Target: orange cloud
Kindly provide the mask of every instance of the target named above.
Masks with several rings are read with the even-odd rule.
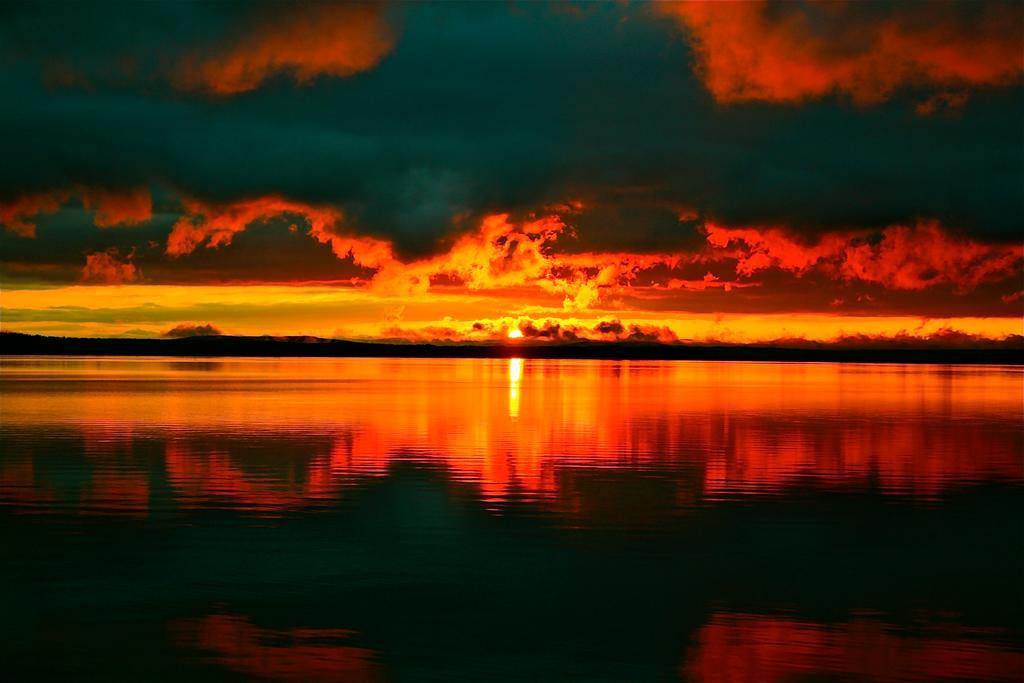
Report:
[[[581,311],[594,308],[626,293],[723,290],[761,286],[749,278],[772,267],[801,276],[815,270],[838,281],[871,283],[895,290],[917,290],[936,285],[952,285],[958,293],[968,293],[983,283],[1003,281],[1019,274],[1024,260],[1024,247],[1017,245],[990,245],[951,235],[933,221],[923,221],[913,226],[891,226],[881,231],[862,230],[826,234],[813,243],[800,240],[785,228],[767,227],[732,228],[706,223],[706,248],[693,252],[632,253],[626,252],[565,253],[558,242],[573,231],[559,216],[552,215],[516,222],[507,213],[483,217],[478,229],[460,235],[445,253],[409,262],[399,260],[390,241],[345,234],[344,213],[334,207],[310,205],[272,196],[218,205],[185,199],[186,214],[176,222],[168,239],[166,253],[177,257],[201,247],[225,246],[251,223],[283,216],[299,216],[309,224],[308,235],[330,246],[337,257],[375,271],[367,284],[376,295],[410,297],[441,287],[515,295],[528,291],[561,298],[563,311]],[[686,272],[688,266],[713,266],[718,274],[708,271],[700,278]],[[732,267],[735,278],[722,273]]]
[[[695,69],[715,99],[723,103],[751,101],[797,102],[836,93],[845,94],[860,104],[878,103],[900,87],[956,88],[1001,87],[1019,83],[1024,65],[1021,58],[1024,6],[1018,3],[976,3],[965,6],[939,3],[899,4],[880,15],[877,5],[849,2],[772,4],[762,1],[742,2],[687,2],[655,3],[656,10],[677,18],[693,37],[697,60]],[[935,109],[931,104],[922,113]]]
[[[372,283],[380,289],[398,293],[425,292],[436,279],[461,284],[471,290],[495,290],[528,286],[564,296],[563,309],[584,311],[635,284],[640,273],[648,272],[654,288],[700,291],[719,288],[729,292],[735,287],[751,287],[757,283],[723,280],[709,271],[701,280],[672,276],[675,270],[692,263],[721,264],[734,260],[736,277],[743,279],[769,268],[778,268],[801,276],[815,269],[843,281],[861,281],[899,290],[918,290],[935,285],[950,284],[960,293],[971,291],[981,284],[1018,276],[1024,262],[1024,247],[1017,245],[989,245],[949,235],[935,221],[923,221],[914,226],[890,226],[879,234],[866,231],[827,234],[812,244],[803,243],[781,228],[727,228],[707,223],[707,247],[703,252],[638,254],[613,252],[568,254],[557,252],[556,240],[570,229],[557,215],[519,223],[510,222],[508,214],[486,216],[478,231],[465,234],[443,255],[407,264],[392,260],[377,272]]]
[[[707,238],[713,257],[735,257],[737,275],[748,276],[769,268],[777,268],[802,275],[816,268],[845,281],[857,281],[878,284],[890,289],[917,290],[940,284],[951,284],[960,293],[971,291],[982,283],[1003,280],[1019,275],[1024,264],[1024,248],[1020,245],[990,245],[952,236],[933,221],[923,221],[914,226],[891,226],[876,234],[866,231],[830,234],[811,244],[805,244],[780,228],[724,228],[710,223],[706,224]]]
[[[896,290],[918,290],[937,285],[952,285],[958,293],[970,292],[983,283],[1002,281],[1019,275],[1024,265],[1024,247],[1017,245],[990,245],[951,235],[933,221],[923,221],[913,226],[890,226],[879,233],[866,230],[827,234],[813,243],[804,243],[782,228],[726,228],[710,223],[706,224],[707,246],[702,252],[638,254],[617,252],[559,253],[556,240],[570,230],[557,215],[519,223],[511,223],[506,213],[485,217],[478,231],[465,234],[445,254],[411,263],[388,260],[375,276],[371,284],[386,292],[406,294],[426,291],[434,280],[460,284],[471,290],[495,290],[522,287],[535,288],[563,296],[564,310],[585,310],[626,291],[645,272],[648,287],[697,291],[751,287],[758,283],[741,281],[771,267],[801,276],[815,269],[838,280],[870,283]],[[733,261],[737,280],[724,280],[709,271],[700,279],[674,276],[681,267],[699,263],[725,265]]]
[[[121,225],[133,225],[149,221],[152,217],[152,199],[148,188],[143,187],[124,191],[113,191],[95,188],[82,188],[83,207],[94,210],[94,225],[103,228]]]
[[[255,89],[266,79],[277,74],[287,74],[301,85],[320,75],[344,77],[373,68],[394,46],[394,36],[383,15],[383,5],[362,3],[315,3],[296,7],[295,11],[282,16],[269,16],[234,39],[226,39],[219,50],[193,53],[178,65],[175,82],[183,90],[200,90],[219,95],[230,95]]]
[[[340,258],[351,257],[356,264],[368,268],[379,268],[393,261],[391,244],[374,238],[345,236],[338,233],[344,218],[342,211],[331,207],[315,206],[276,197],[263,197],[226,204],[209,204],[193,199],[182,200],[187,212],[174,225],[167,241],[166,253],[174,257],[190,253],[203,244],[208,248],[229,245],[236,234],[243,231],[252,223],[289,215],[302,217],[308,222],[310,235],[322,243],[330,244],[333,252]]]
[[[444,277],[474,290],[505,288],[538,283],[547,277],[553,264],[549,246],[567,228],[556,215],[518,224],[510,223],[508,214],[495,214],[484,218],[478,230],[461,236],[447,252],[434,257],[406,264],[396,264],[377,273],[373,284],[378,290],[400,292],[423,291],[429,288],[432,278]]]
[[[67,197],[66,193],[52,193],[46,192],[26,195],[7,201],[0,202],[0,224],[15,234],[25,237],[35,237],[36,231],[36,225],[32,219],[42,213],[55,213]]]
[[[134,253],[129,253],[124,260],[119,259],[117,249],[112,249],[107,251],[91,253],[86,255],[86,262],[81,274],[81,280],[88,282],[97,282],[107,284],[120,284],[138,281],[141,277],[142,273],[132,261]]]
[[[88,210],[94,210],[94,224],[99,227],[112,227],[118,225],[132,225],[148,221],[152,216],[152,202],[148,187],[126,190],[110,190],[80,186],[77,191],[81,194],[83,206]],[[0,201],[0,224],[16,234],[26,237],[35,237],[36,229],[34,219],[37,215],[56,212],[73,195],[71,190],[54,190],[29,194],[4,202]]]
[[[566,254],[556,251],[556,240],[570,230],[560,217],[551,215],[518,223],[510,221],[508,214],[494,214],[484,218],[478,230],[461,236],[448,252],[435,257],[407,264],[395,262],[377,273],[372,284],[381,291],[403,293],[428,290],[432,280],[441,279],[462,285],[471,290],[494,290],[521,287],[531,287],[563,296],[563,307],[568,310],[587,309],[634,280],[640,272],[657,267],[675,268],[694,257],[682,254],[636,254],[615,252]]]
[[[743,288],[756,286],[756,283],[745,283],[730,281],[724,281],[709,271],[700,279],[669,278],[662,286],[666,289],[679,289],[693,291],[704,291],[719,288],[727,292],[732,291],[733,288]]]

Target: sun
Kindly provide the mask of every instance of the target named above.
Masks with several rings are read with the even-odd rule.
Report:
[[[523,337],[523,332],[519,329],[513,329],[508,332],[508,338],[513,339],[518,339]]]

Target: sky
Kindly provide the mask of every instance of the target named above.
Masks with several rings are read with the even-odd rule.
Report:
[[[881,339],[979,345],[1024,334],[1024,5],[1018,2],[610,3],[160,3],[6,3],[0,6],[0,150],[0,329],[73,336],[301,335],[456,342],[506,339],[510,333],[547,344],[581,339],[753,343],[787,340],[854,344]]]

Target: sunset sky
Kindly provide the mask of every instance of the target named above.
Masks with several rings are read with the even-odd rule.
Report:
[[[526,338],[552,342],[578,339],[755,342],[801,339],[855,343],[880,337],[917,337],[957,344],[1021,335],[1024,307],[1024,3],[500,3],[332,4],[148,3],[5,4],[0,10],[0,70],[5,102],[0,109],[0,318],[3,330],[78,336],[179,336],[200,332],[451,341],[504,339],[516,329]]]

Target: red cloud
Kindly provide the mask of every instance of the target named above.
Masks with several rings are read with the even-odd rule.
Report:
[[[672,278],[666,281],[662,286],[666,289],[677,289],[693,291],[704,291],[719,288],[729,293],[734,287],[743,288],[757,286],[753,283],[743,283],[732,281],[724,281],[720,279],[712,273],[708,272],[700,279],[692,279]]]
[[[83,206],[87,209],[95,210],[94,219],[95,225],[102,228],[120,225],[132,225],[149,221],[152,217],[152,201],[149,189],[143,188],[113,191],[94,188],[83,188],[82,193]]]
[[[286,16],[269,17],[235,39],[227,39],[219,51],[193,53],[179,64],[175,80],[180,89],[201,90],[220,95],[229,95],[254,89],[266,79],[280,73],[286,73],[302,84],[320,75],[347,76],[373,68],[394,46],[394,36],[383,15],[383,7],[378,4],[354,3],[315,3],[294,7],[295,11]]]
[[[93,224],[102,228],[124,225],[132,225],[148,221],[152,216],[152,203],[149,191],[146,187],[126,190],[109,190],[96,188],[80,187],[84,209],[95,211]],[[34,237],[36,227],[33,219],[40,214],[56,212],[72,195],[71,190],[55,190],[25,195],[6,202],[0,202],[0,224],[15,233],[27,237]]]
[[[68,195],[57,193],[39,193],[22,196],[5,202],[0,202],[0,224],[14,233],[24,237],[35,237],[36,227],[33,218],[42,213],[55,213]]]
[[[344,235],[344,214],[334,207],[309,205],[274,196],[216,205],[185,199],[186,214],[176,222],[168,239],[166,252],[174,257],[191,252],[200,246],[215,247],[226,245],[252,222],[290,215],[303,217],[309,224],[308,235],[330,246],[338,258],[352,258],[356,264],[375,271],[370,284],[377,292],[411,296],[442,284],[484,291],[531,289],[563,297],[563,308],[582,311],[636,286],[658,290],[725,291],[759,285],[748,278],[771,267],[801,276],[815,270],[839,281],[861,281],[896,290],[917,290],[936,285],[951,285],[962,294],[985,283],[1003,281],[1019,275],[1024,261],[1024,247],[1017,245],[990,245],[951,235],[933,221],[910,226],[891,226],[881,231],[865,230],[826,234],[813,243],[803,242],[785,228],[729,228],[706,223],[707,248],[694,253],[672,252],[645,254],[622,252],[562,253],[558,241],[572,229],[557,215],[516,222],[507,214],[485,216],[477,230],[462,234],[447,251],[429,258],[408,262],[399,261],[389,241]],[[688,266],[716,267],[701,278],[686,274]],[[734,269],[735,278],[723,277],[728,268]]]
[[[174,224],[167,242],[166,253],[174,257],[190,253],[203,244],[209,248],[230,244],[236,234],[245,230],[251,223],[288,215],[304,217],[310,226],[309,234],[320,242],[330,244],[333,251],[339,258],[351,257],[356,264],[369,268],[379,268],[393,260],[390,243],[372,238],[347,236],[338,234],[345,216],[340,210],[330,207],[311,205],[270,196],[224,204],[209,204],[193,199],[182,200],[187,213]]]
[[[676,17],[693,36],[697,57],[696,71],[717,101],[727,103],[750,101],[797,102],[839,92],[864,105],[881,101],[901,86],[922,86],[932,88],[1002,87],[1019,82],[1022,71],[1024,5],[1017,3],[903,3],[883,12],[873,3],[773,3],[753,2],[689,2],[655,3],[656,10]]]
[[[309,236],[329,245],[339,258],[351,257],[356,264],[376,271],[370,284],[380,292],[406,295],[427,291],[435,280],[461,285],[472,290],[505,290],[520,287],[535,288],[564,297],[564,306],[569,309],[585,309],[635,280],[639,272],[659,267],[673,269],[696,258],[689,254],[634,254],[621,252],[564,254],[555,251],[555,242],[569,229],[560,217],[552,215],[520,222],[510,221],[508,213],[485,216],[477,230],[460,236],[446,253],[409,263],[397,260],[391,242],[342,234],[344,214],[332,207],[310,205],[277,197],[264,197],[227,204],[207,204],[193,199],[183,201],[187,213],[176,222],[167,241],[166,253],[173,256],[188,254],[200,246],[215,247],[227,245],[251,223],[287,215],[302,216],[309,224]],[[701,280],[701,288],[727,285]],[[673,287],[685,286],[683,280],[676,280]]]
[[[112,249],[108,251],[91,253],[86,255],[86,262],[81,275],[82,280],[88,282],[98,282],[108,284],[121,284],[139,280],[142,274],[135,264],[130,261],[135,254],[129,253],[125,260],[119,260],[117,251]]]
[[[819,270],[846,281],[861,281],[899,290],[917,290],[940,284],[951,284],[959,292],[967,292],[986,282],[1005,280],[1020,274],[1024,260],[1024,247],[1017,245],[990,245],[954,237],[943,231],[935,221],[909,226],[889,226],[872,240],[872,233],[865,231],[825,235],[815,244],[805,244],[780,228],[729,229],[708,223],[706,227],[711,259],[736,258],[736,274],[747,276],[769,268],[777,268],[802,275],[812,270]]]
[[[556,241],[570,230],[559,216],[551,215],[520,222],[512,222],[508,214],[495,214],[483,218],[478,230],[461,236],[448,252],[432,258],[405,264],[396,261],[376,274],[373,285],[383,290],[404,293],[427,290],[433,279],[442,278],[474,290],[491,290],[530,286],[564,297],[563,304],[566,309],[585,309],[634,281],[640,272],[658,267],[674,268],[693,259],[691,254],[637,254],[621,252],[604,252],[567,254],[556,251]]]

